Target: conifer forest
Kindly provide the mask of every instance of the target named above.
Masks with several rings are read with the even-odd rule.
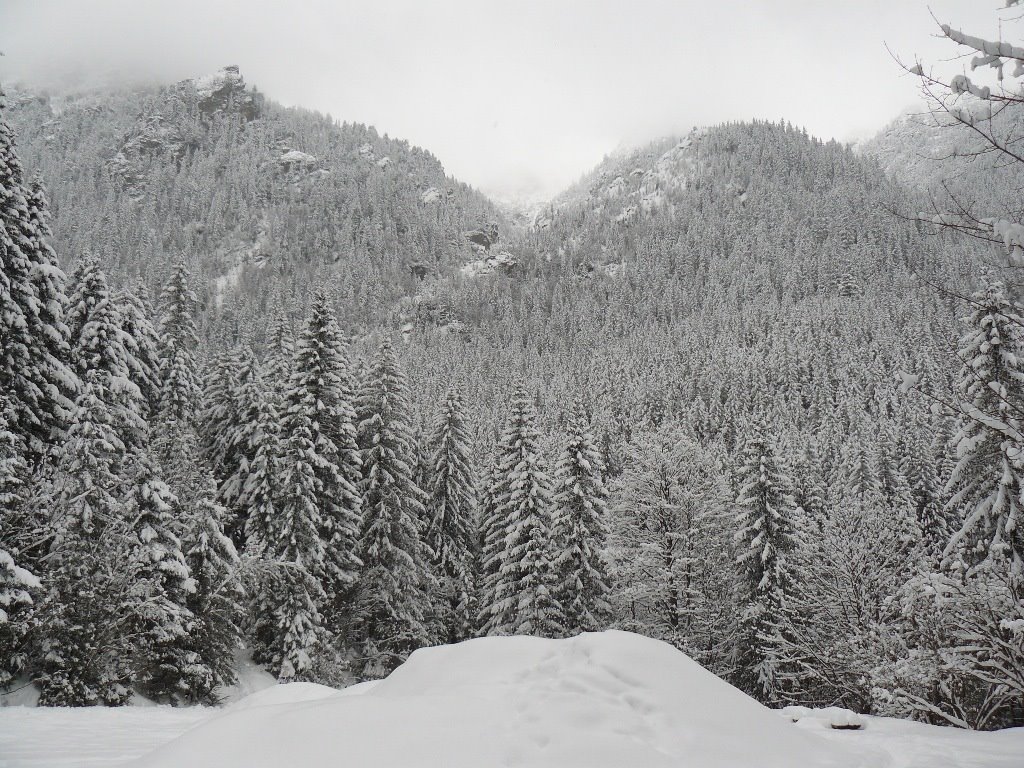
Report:
[[[985,731],[1024,726],[1024,353],[1023,222],[1024,48],[940,27],[948,54],[976,56],[963,75],[936,62],[900,59],[901,73],[924,89],[929,108],[855,144],[821,140],[787,121],[729,121],[617,150],[556,198],[527,207],[502,204],[449,175],[432,153],[366,125],[275,102],[233,66],[183,82],[59,92],[6,82],[0,108],[0,691],[35,690],[40,708],[130,704],[217,705],[238,679],[241,660],[280,681],[342,688],[388,677],[419,649],[509,635],[557,639],[616,629],[662,641],[766,707],[839,707],[866,715]]]

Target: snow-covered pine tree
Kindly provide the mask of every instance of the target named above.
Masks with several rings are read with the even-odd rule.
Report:
[[[761,421],[754,427],[743,448],[739,470],[735,542],[740,576],[741,603],[743,607],[742,625],[737,648],[738,660],[737,681],[743,689],[765,702],[774,704],[782,700],[779,675],[782,615],[786,605],[786,592],[792,577],[787,557],[798,543],[793,521],[796,507],[791,490],[792,484],[782,465],[765,422]]]
[[[291,321],[285,313],[281,312],[273,317],[267,330],[262,372],[264,381],[269,390],[280,402],[274,404],[283,409],[283,401],[293,369],[295,346],[295,335]]]
[[[20,544],[26,532],[19,529],[24,519],[22,507],[27,490],[28,468],[24,458],[25,449],[23,443],[9,426],[10,405],[0,395],[0,689],[4,688],[24,667],[26,659],[25,641],[28,633],[28,610],[33,603],[32,592],[40,588],[39,579],[20,564]]]
[[[132,371],[138,367],[134,360],[136,341],[122,329],[120,313],[112,301],[105,276],[94,257],[86,257],[79,262],[74,273],[67,320],[70,333],[71,363],[81,381],[92,380],[92,397],[101,399],[109,415],[109,422],[122,443],[129,449],[140,451],[145,444],[147,425],[144,415],[145,408],[139,388],[132,379]]]
[[[234,659],[242,634],[240,625],[244,612],[244,588],[239,573],[239,557],[233,543],[224,531],[225,508],[213,501],[213,486],[197,500],[194,512],[195,521],[184,542],[186,560],[196,587],[188,597],[187,605],[196,619],[187,645],[198,657],[196,666],[204,674],[194,676],[188,695],[191,701],[199,703],[212,703],[215,686],[228,685],[236,680]]]
[[[474,625],[476,635],[482,636],[487,634],[487,626],[490,616],[489,607],[497,590],[500,561],[499,554],[504,546],[505,527],[503,520],[498,517],[498,508],[495,502],[495,465],[488,463],[480,479],[476,518],[478,522],[474,563],[476,610]]]
[[[324,460],[318,455],[311,422],[304,409],[295,409],[287,416],[280,503],[272,526],[268,556],[280,566],[274,570],[272,584],[265,588],[274,592],[272,602],[259,602],[264,606],[271,606],[273,621],[262,639],[261,659],[283,680],[302,679],[309,674],[312,664],[312,654],[323,634],[323,622],[319,607],[327,597],[316,575],[324,570],[325,547],[321,535],[323,526],[318,499],[319,485],[315,467]]]
[[[120,311],[121,327],[127,336],[135,341],[134,355],[129,360],[131,367],[131,378],[140,391],[145,408],[145,417],[148,422],[155,421],[160,392],[160,360],[158,351],[160,341],[153,324],[153,311],[144,284],[139,284],[134,292],[124,289],[117,292],[115,301]]]
[[[161,299],[160,331],[158,352],[159,362],[158,378],[160,383],[159,408],[160,418],[165,421],[172,420],[189,423],[196,419],[201,389],[195,361],[195,351],[198,345],[194,318],[198,301],[189,284],[189,274],[184,264],[178,264],[164,287]]]
[[[427,623],[433,577],[429,569],[429,553],[423,541],[425,493],[414,484],[412,463],[414,452],[405,378],[399,368],[390,340],[385,336],[365,375],[356,401],[359,415],[358,440],[362,450],[362,522],[359,548],[363,566],[359,579],[354,630],[363,643],[363,674],[368,677],[383,676],[399,665],[414,650],[430,642]]]
[[[68,300],[65,290],[66,277],[58,265],[56,256],[50,244],[49,213],[45,192],[40,180],[34,178],[26,195],[28,210],[28,245],[26,253],[30,266],[30,276],[37,310],[29,319],[33,321],[29,330],[31,338],[30,356],[32,361],[29,374],[33,379],[40,394],[37,415],[40,443],[49,447],[60,439],[67,427],[80,382],[68,364],[70,354],[68,329],[63,319]]]
[[[441,622],[447,642],[457,642],[471,636],[474,618],[472,614],[473,592],[473,555],[477,528],[474,517],[475,507],[475,483],[470,461],[470,440],[465,423],[463,402],[460,394],[453,389],[448,395],[438,415],[430,443],[434,448],[426,478],[431,484],[427,512],[426,542],[433,560],[436,575],[441,582],[441,594],[436,602],[440,606]]]
[[[32,625],[41,642],[36,674],[43,705],[123,704],[130,698],[135,644],[132,628],[137,611],[136,577],[133,571],[138,538],[124,513],[123,500],[127,486],[123,473],[125,446],[119,435],[118,413],[107,404],[114,399],[108,388],[114,379],[101,368],[89,370],[75,404],[75,413],[66,439],[56,452],[54,468],[45,474],[39,493],[39,503],[49,511],[49,551],[44,595]]]
[[[272,396],[262,390],[260,372],[254,368],[243,386],[243,413],[252,415],[246,417],[251,425],[241,450],[252,457],[251,462],[245,461],[244,477],[237,495],[239,505],[245,509],[244,531],[245,551],[255,557],[265,557],[275,541],[277,520],[276,508],[281,495],[282,461],[280,437],[281,423]]]
[[[175,703],[192,698],[191,691],[208,686],[209,672],[194,653],[187,648],[187,639],[196,631],[196,619],[186,604],[196,587],[185,559],[179,538],[172,530],[172,521],[177,501],[166,483],[159,477],[152,462],[143,454],[134,457],[134,480],[126,512],[135,527],[137,537],[135,574],[137,601],[136,629],[140,654],[137,682],[147,695],[158,700]]]
[[[243,426],[240,416],[240,391],[255,362],[251,355],[247,356],[242,347],[235,346],[215,355],[203,381],[201,421],[202,425],[201,434],[204,455],[218,483],[218,499],[230,507],[234,507],[239,488],[235,487],[225,496],[224,484],[237,472],[242,459],[239,453],[236,435]]]
[[[1001,282],[993,281],[971,296],[973,310],[966,322],[967,328],[961,340],[960,353],[963,364],[959,380],[960,398],[959,428],[953,439],[958,461],[947,485],[953,494],[948,504],[962,515],[963,523],[948,544],[945,553],[949,566],[961,561],[968,570],[990,558],[1008,562],[1013,579],[1024,588],[1024,512],[1022,508],[1021,427],[1024,422],[1024,321],[1021,308],[1009,299]]]
[[[487,617],[485,628],[486,634],[520,634],[556,637],[563,631],[558,622],[559,610],[551,593],[553,576],[548,545],[551,525],[551,482],[543,460],[533,401],[524,387],[518,386],[513,396],[510,414],[499,443],[493,490],[494,517],[505,533],[492,532],[489,551],[485,551],[484,570],[496,574],[490,579],[482,607]]]
[[[38,369],[41,340],[34,337],[40,326],[38,298],[32,280],[32,266],[30,255],[34,245],[22,167],[16,152],[14,133],[4,114],[4,95],[0,90],[0,391],[8,397],[16,433],[22,436],[28,448],[40,455],[48,442],[50,425],[43,422],[46,415],[45,395],[40,385],[43,372]]]
[[[309,317],[298,341],[286,394],[285,433],[289,438],[293,430],[291,423],[295,419],[308,429],[313,451],[309,459],[316,479],[314,504],[319,514],[319,529],[325,553],[319,564],[322,570],[311,572],[321,580],[331,604],[326,620],[335,625],[347,611],[346,598],[358,575],[360,564],[358,549],[361,499],[358,486],[360,479],[360,459],[356,438],[355,413],[344,340],[324,292],[319,292],[314,298]]]
[[[552,566],[554,574],[553,597],[561,612],[558,620],[567,635],[602,629],[607,625],[610,609],[608,598],[610,576],[603,552],[607,542],[607,492],[604,486],[600,453],[588,428],[585,414],[580,409],[569,415],[566,428],[566,443],[555,468],[555,489],[550,540]]]

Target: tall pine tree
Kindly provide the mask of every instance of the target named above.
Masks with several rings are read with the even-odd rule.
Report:
[[[551,532],[551,555],[554,574],[553,599],[561,610],[559,622],[568,635],[602,629],[607,624],[610,608],[607,600],[610,579],[603,553],[607,539],[607,493],[603,483],[601,457],[581,411],[570,415],[567,427],[567,441],[555,469],[555,491]]]
[[[363,515],[359,551],[364,566],[359,580],[355,630],[363,645],[363,674],[372,677],[388,673],[404,660],[409,653],[428,642],[427,615],[432,577],[428,569],[428,552],[422,541],[424,522],[424,495],[413,480],[414,451],[405,379],[399,368],[389,339],[385,338],[364,377],[357,401],[357,410],[360,416],[358,436],[362,452],[362,471]]]

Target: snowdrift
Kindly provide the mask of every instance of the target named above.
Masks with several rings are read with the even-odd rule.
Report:
[[[418,651],[383,682],[331,694],[317,686],[284,686],[285,691],[257,694],[259,700],[241,702],[135,763],[140,768],[216,767],[221,768],[311,768],[345,766],[364,768],[484,768],[495,766],[578,768],[649,768],[689,766],[704,768],[851,768],[872,764],[870,755],[855,753],[789,721],[728,685],[667,644],[629,633],[605,632],[558,640],[499,636]]]

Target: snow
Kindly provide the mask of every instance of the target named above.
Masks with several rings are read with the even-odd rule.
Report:
[[[308,682],[271,686],[225,708],[134,707],[74,709],[0,708],[0,767],[125,766],[140,768],[181,767],[312,768],[336,766],[483,768],[502,765],[571,768],[693,766],[703,768],[797,766],[801,768],[1018,768],[1024,748],[1024,729],[981,733],[860,715],[840,708],[769,710],[733,688],[666,643],[614,630],[559,641],[525,637],[493,637],[418,651],[388,678],[338,691]],[[832,725],[859,723],[861,730],[835,730]]]
[[[207,719],[218,710],[201,707],[175,708],[166,706],[154,707],[139,707],[39,708],[18,706],[0,708],[0,766],[6,768],[113,768],[146,753],[178,736],[189,728]]]
[[[421,202],[425,204],[430,204],[440,202],[443,197],[443,193],[435,187],[430,187],[421,194]]]
[[[518,264],[518,259],[512,254],[505,251],[500,251],[493,256],[472,261],[465,264],[460,268],[460,274],[464,277],[471,278],[491,274],[500,268],[505,269],[510,269],[514,267]]]
[[[284,166],[288,166],[305,167],[314,166],[318,163],[318,159],[313,155],[294,149],[292,149],[285,152],[278,158],[277,162]]]
[[[228,86],[236,87],[241,85],[243,81],[237,67],[225,67],[211,74],[196,78],[192,81],[197,92],[202,98],[207,98]]]

